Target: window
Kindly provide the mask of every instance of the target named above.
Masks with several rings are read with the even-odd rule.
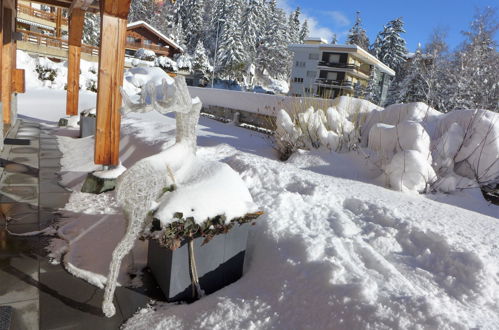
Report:
[[[135,43],[135,38],[133,37],[128,36],[127,39],[127,43],[133,43],[131,44]]]
[[[310,53],[309,55],[309,59],[312,60],[318,60],[319,58],[319,54],[317,53]]]
[[[295,77],[293,81],[296,83],[303,83],[303,78],[299,77]]]
[[[304,89],[306,94],[309,95],[311,94],[312,90],[311,88],[306,88]]]
[[[144,40],[144,44],[147,45],[151,45],[152,43],[152,41],[150,40],[146,40],[148,39]]]
[[[315,78],[316,74],[316,71],[307,71],[307,77],[311,78]]]
[[[340,63],[340,55],[338,54],[330,54],[329,57],[329,63]]]
[[[327,75],[327,80],[337,80],[337,72],[328,72]]]
[[[306,63],[302,61],[296,61],[295,66],[298,67],[305,67],[305,65]]]

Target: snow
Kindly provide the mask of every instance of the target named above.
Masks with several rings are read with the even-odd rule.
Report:
[[[499,207],[487,203],[476,189],[466,189],[447,194],[405,194],[373,184],[380,172],[362,150],[340,153],[321,150],[298,151],[286,162],[277,161],[271,147],[261,134],[202,118],[198,130],[198,158],[208,164],[215,161],[223,163],[215,168],[207,165],[199,175],[217,170],[217,176],[207,176],[206,184],[222,189],[228,167],[237,173],[263,215],[251,229],[243,278],[235,283],[192,304],[179,305],[156,303],[142,309],[124,325],[124,329],[228,329],[291,329],[314,328],[390,329],[425,328],[438,329],[473,328],[494,329],[499,327]],[[402,143],[391,148],[394,154],[388,164],[400,162],[407,156],[412,160],[406,171],[431,177],[427,149],[429,136],[433,161],[447,170],[444,183],[450,189],[465,177],[467,166],[476,166],[486,177],[492,173],[478,164],[479,155],[473,152],[472,145],[481,147],[481,159],[495,169],[493,160],[497,155],[496,114],[483,111],[461,111],[440,115],[421,105],[410,104],[375,112],[359,129],[369,132],[375,126],[395,131],[398,127]],[[127,224],[117,205],[115,191],[96,196],[77,192],[87,172],[94,171],[92,138],[76,139],[67,136],[68,129],[54,128],[63,154],[61,184],[73,190],[69,203],[62,209],[63,219],[58,225],[58,238],[52,240],[49,248],[52,256],[74,274],[99,287],[103,287],[114,247],[121,239]],[[131,168],[139,160],[170,148],[175,142],[175,119],[156,113],[125,115],[122,122],[121,157],[124,166]],[[53,122],[64,114],[65,92],[31,85],[19,103],[19,115],[44,122]],[[139,242],[121,267],[119,282],[127,285],[127,271],[140,269],[145,265],[147,242]],[[346,113],[336,104],[338,115],[354,124],[357,111],[352,108]],[[419,182],[404,174],[403,186],[419,191]],[[199,182],[196,177],[185,176],[194,184]],[[368,138],[364,149],[369,157],[367,146],[373,143]],[[291,127],[279,108],[281,119]],[[179,207],[189,207],[183,199]],[[393,169],[400,171],[400,164],[394,164]],[[182,168],[182,163],[180,158],[174,161]],[[467,141],[461,148],[460,140]]]
[[[102,170],[93,172],[93,175],[99,178],[104,179],[115,179],[119,177],[120,175],[126,171],[126,167],[122,166],[124,165],[119,164],[119,165],[107,170]]]
[[[155,217],[160,220],[163,225],[167,225],[175,221],[174,215],[178,212],[183,214],[183,218],[193,217],[196,222],[201,224],[206,220],[221,215],[225,215],[227,221],[234,219],[243,217],[247,214],[258,211],[257,207],[254,203],[246,187],[237,174],[226,164],[215,162],[195,160],[189,167],[187,171],[188,177],[182,178],[178,188],[173,192],[168,194],[158,202],[160,205],[155,213]]]

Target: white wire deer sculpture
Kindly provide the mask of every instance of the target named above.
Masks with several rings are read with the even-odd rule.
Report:
[[[198,122],[202,104],[198,98],[192,99],[189,92],[184,77],[176,77],[173,84],[169,84],[165,79],[160,87],[156,86],[151,82],[145,85],[138,103],[133,102],[126,93],[122,90],[124,105],[122,112],[148,112],[154,110],[164,114],[171,112],[176,112],[176,143],[172,146],[159,154],[140,160],[119,177],[116,188],[117,199],[128,222],[125,235],[114,250],[106,285],[102,309],[106,317],[112,317],[116,312],[113,300],[117,280],[122,260],[131,250],[135,242],[147,226],[151,224],[152,218],[149,211],[155,206],[165,187],[175,185],[175,173],[180,169],[187,158],[196,156],[196,126]]]

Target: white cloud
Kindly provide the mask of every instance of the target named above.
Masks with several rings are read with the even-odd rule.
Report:
[[[309,29],[310,31],[309,36],[312,37],[321,37],[326,39],[329,41],[331,40],[334,33],[331,29],[327,28],[328,27],[321,26],[315,18],[304,15],[304,20],[305,18],[308,22]]]
[[[331,40],[334,33],[329,27],[321,26],[317,19],[302,12],[301,21],[308,20],[308,26],[310,31],[309,36],[312,37],[321,37],[327,39],[328,41]],[[285,10],[288,14],[294,10],[289,4],[288,0],[277,0],[277,6]]]
[[[329,16],[333,19],[335,25],[341,27],[349,26],[351,24],[350,21],[346,15],[339,11],[328,11],[327,14]]]

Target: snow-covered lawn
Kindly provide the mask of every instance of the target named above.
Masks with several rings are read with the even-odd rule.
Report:
[[[476,328],[493,329],[499,327],[499,208],[488,204],[478,195],[472,204],[467,191],[451,195],[407,195],[371,184],[363,158],[357,155],[316,152],[300,152],[285,163],[278,161],[270,142],[265,136],[228,124],[223,124],[207,119],[200,119],[198,157],[225,162],[240,174],[257,204],[265,213],[251,230],[244,277],[236,283],[189,305],[155,304],[142,310],[125,324],[126,329],[188,329],[199,328],[222,329],[275,329],[448,328]],[[86,172],[96,169],[92,159],[93,138],[79,139],[61,136],[59,140],[63,153],[62,183],[75,190],[63,212],[65,217],[59,228],[59,238],[53,240],[50,249],[56,260],[60,257],[69,271],[101,288],[105,280],[112,251],[125,229],[124,219],[115,203],[114,192],[96,196],[78,192]],[[121,160],[126,167],[173,144],[175,135],[175,122],[173,117],[150,113],[142,115],[128,115],[123,120]],[[22,116],[53,122],[64,115],[65,92],[37,87],[20,96],[19,112]],[[138,272],[145,263],[145,243],[140,242],[123,266],[122,283],[127,282],[126,270],[132,265]]]
[[[365,154],[356,151],[337,153],[324,150],[298,151],[286,162],[280,162],[269,137],[236,126],[201,118],[198,130],[198,158],[226,163],[240,175],[258,206],[265,213],[251,230],[244,275],[241,280],[190,305],[176,305],[156,302],[140,310],[124,327],[131,329],[345,329],[384,328],[413,329],[499,328],[499,208],[485,201],[478,188],[463,189],[447,194],[405,194],[381,187],[376,173]],[[93,137],[76,140],[77,129],[57,129],[54,124],[65,114],[64,64],[53,65],[42,59],[35,60],[19,52],[20,66],[27,69],[28,92],[18,97],[20,118],[38,121],[53,126],[62,152],[61,184],[73,190],[58,227],[58,234],[48,247],[55,262],[62,262],[68,271],[98,287],[104,287],[113,249],[125,233],[126,224],[113,192],[97,195],[81,193],[80,188],[87,173],[99,169],[93,162]],[[175,119],[152,112],[145,114],[128,114],[122,118],[121,161],[127,169],[144,157],[153,155],[175,143]],[[130,282],[127,272],[139,274],[146,263],[147,242],[137,242],[132,254],[124,261],[119,279],[121,284],[140,285],[140,275]],[[388,117],[368,124],[377,127],[380,139],[392,133],[400,118],[392,123],[389,118],[392,110],[375,115]],[[345,118],[334,118],[331,111],[327,129],[322,133],[326,145],[339,143],[332,123],[347,123]],[[54,68],[58,73],[54,82],[41,83],[34,68],[37,63]],[[132,94],[150,77],[146,71],[142,84],[136,71],[127,78],[125,89]],[[80,109],[95,107],[95,94],[89,91],[81,91]],[[82,68],[82,85],[94,79],[93,68],[85,62]],[[441,133],[451,138],[459,135],[450,115],[449,123]],[[441,148],[448,151],[454,147],[444,139]],[[371,148],[387,148],[386,142],[376,146]],[[447,159],[436,159],[443,164],[448,164]],[[493,161],[497,155],[486,155]],[[319,115],[309,111],[308,117]],[[487,147],[494,146],[494,139]]]

